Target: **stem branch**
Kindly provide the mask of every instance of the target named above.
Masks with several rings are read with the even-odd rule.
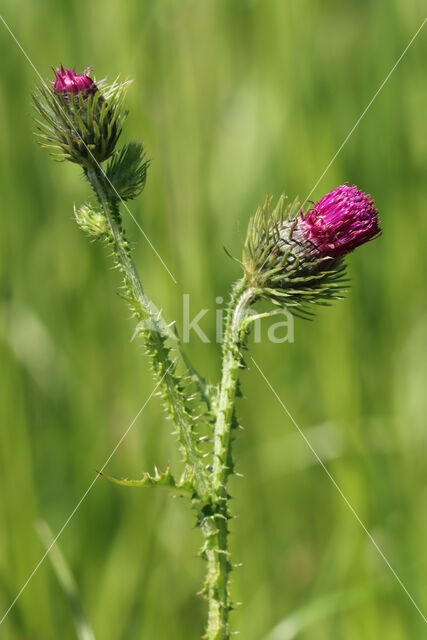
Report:
[[[181,384],[176,373],[176,363],[170,359],[170,348],[165,344],[166,338],[160,313],[145,294],[135,266],[131,256],[128,244],[120,220],[117,202],[108,198],[103,175],[98,168],[87,169],[87,176],[93,187],[102,206],[109,228],[117,263],[122,273],[131,308],[138,320],[140,333],[144,339],[154,372],[164,399],[166,408],[177,429],[179,440],[183,448],[186,462],[191,470],[196,491],[202,499],[207,497],[209,489],[206,474],[197,450],[194,436],[192,432],[193,420],[189,410],[186,405],[184,396],[180,390]]]

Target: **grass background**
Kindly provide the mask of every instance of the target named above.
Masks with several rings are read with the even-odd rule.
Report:
[[[247,219],[268,192],[305,198],[424,18],[423,4],[414,0],[202,0],[128,0],[123,3],[3,0],[3,15],[43,77],[49,77],[51,64],[93,65],[98,78],[120,74],[135,78],[128,95],[129,116],[123,139],[143,137],[153,161],[145,194],[130,208],[178,281],[175,285],[131,220],[127,221],[145,287],[170,319],[182,320],[182,293],[190,293],[192,309],[210,308],[202,328],[214,338],[216,296],[225,296],[239,269],[223,253],[222,244],[238,256]],[[72,220],[72,206],[85,200],[89,192],[76,167],[55,164],[33,142],[29,94],[38,77],[4,27],[0,23],[1,82],[0,105],[1,198],[0,235],[0,615],[5,611],[44,552],[33,525],[40,516],[58,531],[154,386],[145,358],[130,340],[132,329],[125,306],[114,293],[118,282],[102,246],[90,245]],[[427,33],[423,30],[313,194],[315,199],[346,179],[373,194],[381,214],[384,235],[349,258],[352,289],[347,300],[320,312],[315,323],[296,322],[294,344],[253,346],[258,362],[423,611],[427,610],[425,415],[427,374],[426,219],[426,77]],[[411,639],[425,637],[425,624],[256,370],[245,372],[239,413],[246,428],[235,447],[244,479],[232,482],[233,510],[242,516],[232,523],[233,560],[244,564],[233,576],[234,597],[244,604],[233,613],[233,626],[245,640]],[[156,493],[126,490],[98,481],[60,538],[60,546],[75,575],[84,608],[99,640],[187,640],[200,637],[205,613],[204,601],[195,595],[202,583],[203,565],[195,556],[201,538],[186,504]],[[0,628],[1,639],[70,640],[76,637],[69,605],[46,560]],[[174,458],[174,444],[157,399],[151,401],[107,468],[110,473],[132,477]],[[213,380],[218,378],[219,346],[193,339],[188,348],[192,358]]]

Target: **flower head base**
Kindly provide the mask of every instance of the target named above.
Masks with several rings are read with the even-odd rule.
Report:
[[[332,258],[338,258],[352,251],[357,247],[374,238],[380,234],[378,215],[373,201],[369,195],[360,190],[355,186],[344,184],[336,188],[321,198],[298,222],[298,226],[303,232],[305,241],[312,244],[316,251]]]
[[[76,74],[74,69],[61,67],[55,71],[56,80],[51,87],[44,85],[37,88],[33,95],[34,106],[40,117],[37,121],[40,144],[55,151],[50,153],[58,160],[69,160],[86,168],[92,168],[110,157],[114,151],[121,132],[121,125],[126,113],[122,109],[122,104],[129,82],[104,82],[96,82],[89,76],[90,66],[82,75]]]
[[[55,82],[52,82],[53,88],[59,93],[66,95],[69,93],[76,94],[80,92],[84,93],[87,92],[95,92],[97,89],[97,85],[88,75],[91,70],[91,67],[87,67],[82,75],[76,74],[75,68],[72,70],[70,66],[67,70],[61,64],[61,68],[53,69],[55,76]]]
[[[271,197],[258,210],[251,220],[243,253],[242,267],[257,296],[266,298],[276,304],[283,305],[304,315],[312,315],[306,310],[309,303],[327,304],[332,299],[341,298],[346,286],[343,280],[345,268],[343,256],[362,244],[380,235],[378,215],[371,198],[355,187],[341,185],[325,196],[304,215],[299,202],[287,203],[285,197],[281,197],[275,209],[271,211]]]

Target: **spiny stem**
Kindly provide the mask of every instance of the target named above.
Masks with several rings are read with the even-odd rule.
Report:
[[[93,187],[102,206],[109,228],[117,263],[123,275],[124,284],[129,297],[129,303],[140,324],[140,332],[145,341],[147,350],[152,362],[152,366],[165,402],[166,408],[178,431],[178,437],[183,448],[186,462],[190,468],[194,481],[195,489],[201,499],[207,498],[209,492],[206,474],[197,451],[195,440],[192,431],[192,418],[186,406],[184,397],[180,390],[180,381],[177,376],[175,362],[169,358],[169,348],[165,345],[164,324],[160,319],[160,314],[145,294],[130,252],[124,231],[121,225],[117,203],[108,198],[104,177],[100,170],[96,168],[87,169],[87,176]]]
[[[229,615],[231,607],[229,588],[229,574],[231,570],[231,564],[229,560],[227,517],[220,513],[221,508],[217,508],[217,512],[212,517],[210,522],[202,524],[202,531],[205,538],[204,552],[207,562],[207,573],[205,583],[205,592],[208,603],[208,620],[204,640],[230,640]]]
[[[212,500],[212,515],[205,518],[202,528],[205,538],[205,545],[204,549],[208,564],[205,586],[208,603],[208,622],[205,636],[206,640],[230,640],[229,613],[231,606],[229,587],[229,576],[231,569],[228,546],[228,521],[230,517],[228,506],[228,476],[232,473],[233,465],[231,446],[231,432],[233,424],[235,401],[239,369],[242,365],[241,349],[243,349],[246,333],[243,323],[247,309],[254,296],[254,291],[249,286],[245,278],[235,283],[227,313],[223,346],[223,362],[222,377],[218,400],[214,436],[214,458],[211,478]]]
[[[179,388],[180,382],[175,372],[175,363],[169,358],[169,349],[165,346],[164,324],[158,312],[144,292],[131,255],[121,222],[117,202],[109,197],[103,175],[97,169],[88,169],[87,175],[101,203],[108,225],[117,263],[122,273],[128,301],[141,326],[140,332],[145,340],[155,374],[159,381],[169,414],[176,425],[178,433],[200,502],[200,522],[205,541],[203,551],[207,561],[207,572],[205,587],[208,603],[208,620],[205,638],[209,640],[230,640],[229,615],[231,607],[229,588],[229,576],[231,569],[228,546],[228,478],[233,468],[231,449],[231,434],[239,369],[242,365],[241,353],[247,332],[247,326],[244,322],[247,308],[255,296],[255,291],[249,287],[245,277],[234,285],[226,318],[223,351],[222,379],[216,404],[216,421],[214,435],[214,452],[212,472],[208,478],[205,472],[192,430],[192,418],[186,405],[185,399]],[[150,323],[149,329],[145,323],[148,319]]]
[[[243,278],[236,283],[233,289],[231,301],[227,313],[224,339],[223,344],[223,360],[222,377],[217,408],[217,415],[214,436],[214,456],[212,478],[212,485],[214,501],[221,500],[224,493],[224,484],[229,473],[228,462],[230,447],[231,422],[235,401],[236,390],[238,381],[238,371],[242,364],[242,356],[241,352],[246,333],[245,329],[242,336],[242,323],[245,318],[247,309],[255,295],[254,289],[248,288],[247,279]]]

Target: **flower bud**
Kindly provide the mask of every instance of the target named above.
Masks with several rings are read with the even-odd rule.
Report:
[[[121,132],[121,124],[126,114],[122,112],[121,104],[129,82],[120,83],[117,81],[110,83],[104,81],[96,82],[89,76],[90,66],[81,74],[77,74],[74,69],[61,67],[54,70],[55,80],[50,86],[44,85],[34,91],[33,100],[37,113],[42,119],[37,121],[38,125],[37,132],[41,146],[53,149],[52,155],[60,160],[69,160],[88,168],[92,168],[110,157],[114,151]]]
[[[346,287],[343,281],[345,266],[343,257],[362,244],[375,238],[381,233],[377,211],[369,195],[346,184],[336,188],[316,203],[304,215],[300,203],[287,204],[283,195],[274,211],[270,212],[271,198],[267,200],[251,220],[244,249],[242,265],[248,280],[259,296],[288,307],[305,307],[309,303],[327,304],[328,300],[341,297]]]
[[[61,68],[53,69],[56,80],[52,84],[54,89],[65,96],[69,93],[76,94],[80,92],[84,93],[87,92],[95,92],[97,88],[96,84],[88,75],[92,67],[87,67],[82,75],[76,74],[75,68],[73,69],[69,68],[65,70],[61,64]]]
[[[97,207],[91,204],[85,204],[78,208],[74,207],[74,214],[76,222],[81,229],[89,235],[95,238],[109,237],[109,227],[104,212]]]

